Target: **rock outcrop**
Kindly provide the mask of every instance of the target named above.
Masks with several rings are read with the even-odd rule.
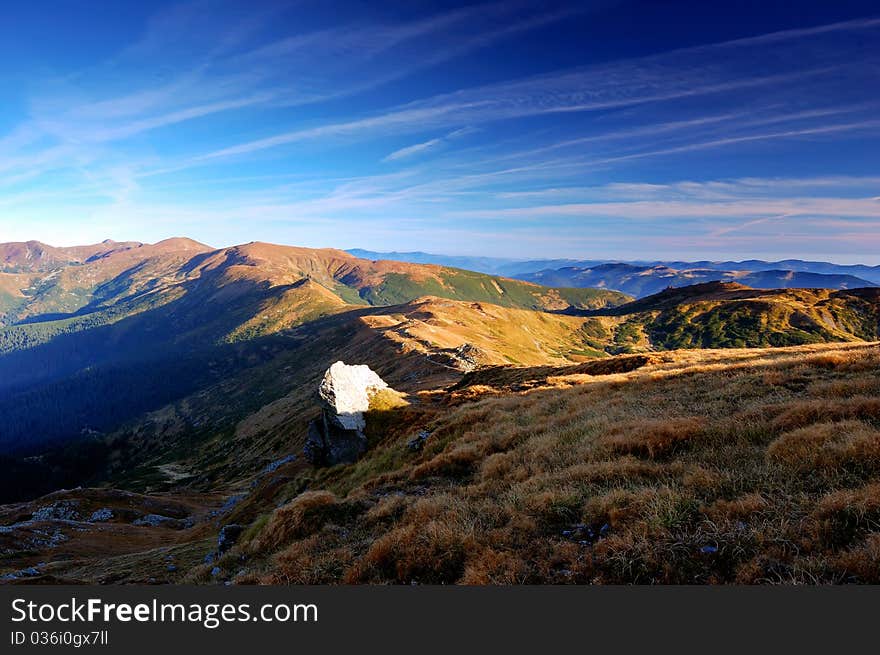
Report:
[[[479,367],[481,358],[485,356],[481,349],[469,343],[465,343],[455,348],[441,349],[436,349],[428,354],[428,359],[438,364],[467,373],[474,371]]]
[[[72,500],[63,500],[55,502],[51,505],[39,508],[32,514],[32,521],[51,521],[55,520],[64,521],[75,521],[80,519],[80,515],[78,510],[79,502]]]
[[[365,423],[364,414],[370,407],[370,400],[376,393],[389,387],[379,376],[366,365],[347,365],[339,360],[327,370],[318,390],[318,395],[321,405],[321,416],[310,423],[305,451],[306,456],[312,463],[330,465],[355,462],[366,449],[367,443],[364,433]]]

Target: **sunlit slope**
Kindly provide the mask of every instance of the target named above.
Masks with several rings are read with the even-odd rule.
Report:
[[[187,239],[171,239],[153,245],[107,243],[60,250],[39,244],[4,244],[9,262],[0,276],[0,325],[69,322],[44,327],[49,334],[68,332],[114,321],[123,316],[194,293],[210,304],[243,302],[255,304],[254,313],[243,320],[249,324],[236,332],[235,336],[276,331],[343,305],[391,305],[428,295],[468,301],[490,302],[508,307],[556,311],[604,307],[624,303],[630,298],[617,292],[588,289],[550,289],[529,283],[436,266],[362,260],[334,249],[311,249],[256,243],[216,250]],[[259,311],[274,317],[263,327],[255,317]],[[19,348],[26,338],[19,334],[14,347]],[[322,311],[307,307],[310,298]]]
[[[632,345],[660,349],[781,346],[837,341],[874,340],[878,337],[878,322],[880,318],[880,289],[872,288],[838,291],[818,289],[755,290],[738,284],[715,282],[667,290],[608,311],[594,312],[596,316],[613,317],[631,333]],[[627,339],[617,338],[623,345]]]
[[[537,285],[439,267],[361,260],[341,251],[307,249],[256,243],[216,251],[182,239],[149,246],[130,246],[54,270],[39,280],[40,293],[9,287],[11,302],[23,303],[0,331],[0,407],[3,411],[2,447],[27,448],[115,428],[119,424],[204,388],[219,376],[231,376],[278,349],[265,349],[261,339],[284,334],[326,317],[352,312],[352,320],[394,298],[423,297],[426,290],[479,302],[488,297],[498,301],[494,323],[482,324],[486,311],[467,310],[465,325],[426,349],[444,361],[446,349],[455,349],[471,342],[469,328],[480,345],[477,361],[510,362],[562,361],[568,357],[603,355],[602,351],[589,348],[578,331],[584,319],[539,311],[572,312],[624,302],[630,298],[612,291],[546,289]],[[6,273],[16,282],[40,273]],[[68,281],[89,279],[91,286],[69,286]],[[509,327],[511,339],[497,338]],[[33,314],[48,308],[61,311]]]
[[[603,376],[573,373],[568,369],[540,373],[528,392],[505,386],[506,373],[487,392],[484,386],[452,392],[449,407],[412,406],[374,415],[371,448],[358,464],[316,472],[286,472],[293,480],[273,495],[272,503],[288,502],[255,519],[247,540],[219,564],[224,574],[240,582],[311,583],[679,583],[795,583],[880,582],[877,530],[880,522],[880,351],[876,343],[788,348],[664,353],[635,371]],[[420,451],[407,445],[420,430],[429,435]],[[201,567],[189,579],[208,582],[207,567]],[[308,477],[307,491],[297,484]]]

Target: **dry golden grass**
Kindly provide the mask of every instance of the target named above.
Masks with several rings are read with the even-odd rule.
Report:
[[[404,407],[408,405],[404,395],[390,388],[375,391],[370,395],[369,402],[369,410],[373,412],[383,412],[398,408]]]
[[[702,434],[707,424],[706,418],[698,417],[674,418],[667,418],[630,421],[618,424],[606,433],[604,441],[612,452],[620,454],[631,454],[655,459],[669,456],[687,445]]]
[[[817,523],[820,538],[831,544],[849,545],[859,536],[863,536],[868,533],[880,531],[880,483],[875,482],[858,488],[836,491],[821,498],[811,516]]]
[[[806,400],[797,400],[780,407],[782,411],[771,421],[774,429],[784,431],[792,430],[822,422],[836,421],[848,419],[854,419],[877,420],[880,416],[880,397],[862,396],[832,400],[827,398],[813,398]]]
[[[801,471],[833,472],[837,469],[860,470],[867,472],[880,472],[880,431],[861,421],[846,420],[840,422],[820,423],[797,429],[783,434],[771,443],[768,449],[768,455],[771,460],[783,463]]]
[[[455,301],[434,297],[424,297],[406,305],[393,307],[394,313],[372,313],[362,318],[364,323],[401,348],[426,354],[440,361],[438,351],[455,349],[465,343],[476,347],[475,356],[480,364],[515,364],[519,365],[562,364],[605,355],[603,351],[588,348],[582,328],[586,322],[593,319],[502,307],[495,304]]]
[[[255,546],[261,549],[272,549],[291,542],[292,540],[312,534],[323,526],[328,520],[340,514],[341,505],[335,494],[327,491],[308,491],[298,496],[295,500],[274,512],[265,527],[260,533]]]
[[[503,393],[496,379],[495,394],[451,405],[409,406],[404,421],[386,422],[382,440],[355,465],[317,473],[308,492],[277,511],[263,532],[240,549],[252,562],[244,581],[287,582],[520,584],[525,583],[769,583],[876,582],[880,568],[880,445],[880,398],[876,395],[880,350],[875,344],[748,351],[666,353],[641,369],[571,380],[569,375],[537,377],[545,382],[525,391]],[[432,433],[420,451],[410,451],[405,444],[419,428]]]

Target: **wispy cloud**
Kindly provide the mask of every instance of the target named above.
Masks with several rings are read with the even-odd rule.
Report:
[[[462,90],[403,105],[377,115],[305,129],[294,130],[215,151],[203,156],[208,159],[251,153],[309,139],[338,135],[360,135],[367,138],[460,124],[476,124],[558,113],[589,112],[767,88],[771,97],[785,92],[793,100],[828,98],[827,89],[835,86],[844,75],[850,85],[852,75],[863,75],[867,85],[870,67],[864,57],[855,61],[845,49],[812,44],[808,51],[791,47],[792,43],[819,34],[833,34],[876,29],[880,24],[879,19],[838,23],[808,30],[795,30],[695,47],[646,57]],[[774,48],[782,69],[769,74],[754,74],[765,69],[766,49],[754,47],[761,44]],[[782,118],[789,112],[789,108],[778,105],[777,110]],[[856,102],[870,100],[873,94],[867,93]],[[697,117],[691,121],[711,121],[711,117]]]
[[[442,137],[437,137],[426,141],[401,148],[391,153],[382,159],[383,162],[389,162],[409,158],[447,143],[452,140],[459,138],[477,131],[473,128],[465,127],[453,131]]]
[[[650,201],[577,203],[538,205],[524,207],[461,211],[454,214],[459,217],[492,219],[537,218],[549,216],[582,218],[591,217],[612,217],[657,220],[688,217],[692,218],[768,216],[773,215],[831,217],[857,217],[880,218],[880,203],[872,198],[849,199],[845,198],[791,198],[787,199],[747,199],[735,201],[701,202],[669,201]]]
[[[606,3],[491,2],[432,13],[415,4],[392,14],[364,9],[333,21],[296,3],[267,3],[255,9],[233,0],[216,3],[198,0],[161,12],[119,53],[77,68],[34,72],[23,96],[11,103],[0,139],[0,229],[11,223],[76,221],[106,229],[116,220],[130,226],[192,225],[250,239],[257,226],[271,235],[281,226],[373,224],[372,234],[397,225],[409,235],[426,234],[442,224],[449,234],[513,234],[563,245],[591,243],[614,245],[619,226],[641,226],[645,240],[660,222],[713,243],[790,229],[806,238],[821,220],[854,235],[877,218],[878,177],[839,174],[870,168],[867,147],[880,136],[876,82],[880,51],[869,44],[880,35],[880,18],[866,18],[673,49],[645,56],[617,58],[579,44],[580,66],[557,67],[570,52],[527,64],[506,60],[515,49],[496,50],[549,26],[564,28]],[[858,154],[849,160],[831,150],[848,148]]]

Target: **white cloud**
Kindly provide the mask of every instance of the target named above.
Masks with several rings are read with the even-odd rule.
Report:
[[[401,148],[387,155],[382,161],[389,162],[407,158],[426,152],[455,139],[460,138],[478,131],[474,128],[469,126],[463,128],[457,129],[449,133],[442,137],[437,137],[426,141]]]

